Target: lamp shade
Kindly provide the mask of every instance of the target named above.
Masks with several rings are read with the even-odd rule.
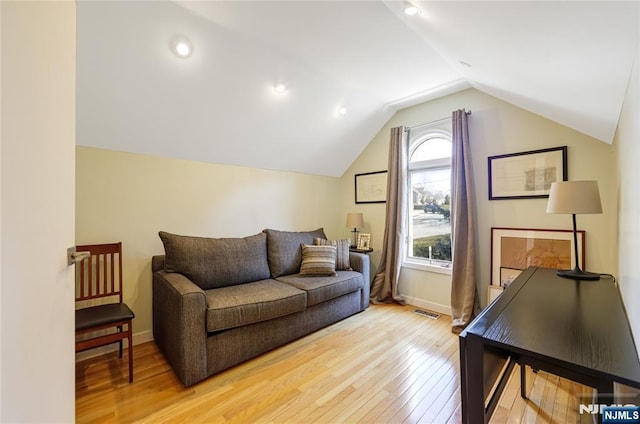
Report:
[[[597,214],[602,213],[602,209],[597,181],[563,181],[552,183],[548,200],[546,212],[556,214]]]
[[[346,226],[348,228],[363,228],[364,226],[363,214],[361,213],[348,213],[347,215]]]

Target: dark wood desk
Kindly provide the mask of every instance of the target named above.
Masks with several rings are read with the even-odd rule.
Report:
[[[523,272],[515,281],[460,334],[460,357],[463,423],[488,423],[515,363],[525,364],[595,388],[598,394],[598,403],[612,404],[613,384],[615,382],[640,389],[640,363],[618,288],[610,278],[597,281],[577,281],[558,277],[553,269],[531,267]]]

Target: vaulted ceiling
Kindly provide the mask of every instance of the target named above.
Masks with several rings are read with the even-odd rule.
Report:
[[[475,88],[608,143],[613,139],[638,43],[639,3],[633,2],[585,1],[446,2],[412,1],[422,12],[414,17],[403,14],[405,2],[394,1],[261,1],[144,2],[80,1],[77,8],[77,144],[87,146],[216,163],[334,176],[342,174],[396,110],[470,87]],[[194,51],[184,59],[170,49],[178,36],[188,40]],[[283,94],[273,91],[278,82],[287,87]]]

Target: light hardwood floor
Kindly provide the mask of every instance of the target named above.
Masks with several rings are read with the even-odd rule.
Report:
[[[460,400],[458,337],[450,332],[450,317],[444,316],[435,320],[416,314],[412,306],[372,305],[368,310],[210,378],[189,388],[182,387],[153,342],[142,344],[134,347],[135,382],[128,385],[126,354],[122,360],[114,353],[76,363],[76,420],[80,423],[118,422],[161,423],[356,423],[457,423],[461,421]],[[578,419],[579,396],[591,393],[589,388],[542,372],[535,374],[528,370],[529,400],[525,401],[519,395],[519,370],[516,366],[491,423],[575,423]]]

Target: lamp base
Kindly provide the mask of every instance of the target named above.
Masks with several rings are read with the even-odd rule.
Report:
[[[600,274],[583,271],[577,267],[571,270],[558,270],[557,273],[558,276],[565,278],[577,280],[590,280],[594,281],[600,279]]]
[[[359,231],[355,228],[351,231],[352,233],[351,246],[349,247],[354,248],[358,247],[357,246],[358,235]]]

